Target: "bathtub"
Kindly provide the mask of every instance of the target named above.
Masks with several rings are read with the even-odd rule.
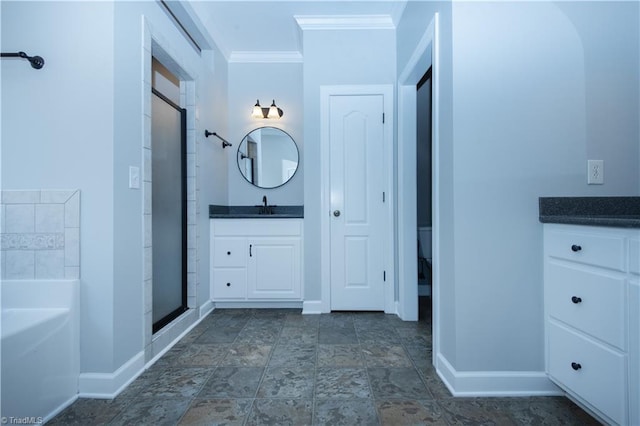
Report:
[[[75,280],[10,280],[0,282],[2,310],[0,327],[1,337],[1,414],[3,418],[23,419],[28,418],[35,421],[47,421],[75,400],[78,393],[79,361],[79,281]]]

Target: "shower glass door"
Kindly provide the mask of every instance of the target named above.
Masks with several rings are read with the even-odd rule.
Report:
[[[185,150],[186,138],[186,110],[181,108],[153,88],[152,105],[152,263],[152,307],[153,329],[154,333],[172,321],[187,309],[186,254],[186,154]]]

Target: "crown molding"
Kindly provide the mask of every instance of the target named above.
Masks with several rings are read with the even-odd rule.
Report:
[[[396,29],[391,15],[295,15],[294,17],[299,27],[303,30],[367,30]]]
[[[303,57],[301,53],[297,51],[234,51],[230,53],[228,60],[229,63],[303,63]]]

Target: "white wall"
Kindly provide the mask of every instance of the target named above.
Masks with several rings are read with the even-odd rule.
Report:
[[[247,63],[231,62],[229,66],[229,102],[228,106],[229,122],[228,135],[222,135],[234,145],[226,150],[229,188],[228,205],[257,205],[261,203],[263,195],[267,195],[269,204],[280,205],[300,205],[304,204],[305,145],[304,141],[302,63]],[[254,129],[263,126],[277,127],[288,133],[298,145],[300,159],[297,172],[289,182],[277,188],[269,189],[258,188],[249,183],[240,173],[237,163],[237,150],[243,138]],[[252,109],[256,102],[259,98],[261,107],[269,107],[274,99],[284,113],[280,119],[256,119],[251,117]]]
[[[601,193],[627,195],[640,191],[640,179],[628,174],[631,169],[640,170],[637,159],[640,154],[640,142],[638,126],[640,122],[638,113],[639,95],[638,90],[640,75],[640,4],[636,2],[611,2],[600,1],[590,3],[558,2],[557,6],[572,24],[583,47],[585,104],[585,153],[587,159],[603,159],[605,163],[605,185],[587,188],[589,195]]]
[[[34,71],[26,61],[2,60],[2,189],[64,189],[79,188],[81,192],[81,251],[80,256],[82,276],[81,303],[81,337],[82,367],[84,371],[109,371],[113,368],[114,274],[114,198],[113,177],[114,101],[113,97],[114,75],[113,4],[106,2],[94,3],[46,2],[16,2],[4,1],[0,3],[2,24],[2,52],[23,50],[31,55],[41,55],[45,61],[44,68]]]
[[[538,220],[537,197],[553,195],[637,195],[640,189],[638,177],[638,65],[639,61],[637,3],[615,4],[577,3],[563,9],[549,3],[453,3],[454,87],[454,201],[456,276],[457,370],[543,370],[541,226]],[[593,155],[606,160],[606,185],[586,186],[586,161]]]
[[[200,83],[196,88],[197,107],[188,113],[193,121],[197,115],[199,141],[198,178],[202,188],[199,192],[199,281],[198,305],[208,301],[208,205],[226,200],[226,162],[204,138],[204,126],[226,130],[226,63],[222,60],[213,74],[214,61],[222,56],[217,52],[204,52],[202,57],[195,52],[156,2],[10,2],[2,1],[2,51],[22,50],[43,56],[46,62],[43,70],[33,70],[23,61],[2,61],[2,189],[77,188],[81,189],[81,372],[86,373],[111,373],[143,350],[142,191],[128,188],[128,167],[142,167],[143,119],[143,68],[142,16],[180,56],[180,62],[189,63]]]
[[[447,7],[409,3],[398,32],[398,67],[402,69],[418,38],[432,17],[416,14],[441,11],[441,76],[445,79],[440,88],[441,113],[440,170],[450,170],[452,182],[443,171],[440,190],[443,200],[436,207],[443,218],[440,253],[443,260],[441,288],[441,352],[456,371],[543,371],[542,238],[537,202],[539,196],[612,195],[639,195],[638,82],[639,48],[638,3],[588,2],[557,3],[543,2],[453,2],[451,19],[447,19]],[[605,186],[586,186],[586,159],[605,159]],[[447,109],[453,108],[449,127]]]
[[[201,136],[198,155],[198,231],[198,274],[199,278],[198,301],[198,306],[202,306],[211,297],[209,278],[210,273],[209,234],[210,221],[208,212],[210,204],[226,204],[228,199],[228,164],[227,157],[229,148],[221,149],[220,141],[213,137],[205,138],[203,129],[218,132],[223,135],[228,134],[228,113],[227,109],[228,97],[228,69],[226,61],[221,53],[217,49],[203,53],[203,60],[214,65],[214,78],[201,80],[199,103],[199,120],[202,128],[197,131]]]
[[[340,85],[395,84],[395,30],[305,30],[303,36],[304,66],[304,137],[305,141],[304,174],[305,237],[304,250],[305,300],[321,300],[320,265],[320,220],[321,211],[320,152],[320,86],[325,85]]]

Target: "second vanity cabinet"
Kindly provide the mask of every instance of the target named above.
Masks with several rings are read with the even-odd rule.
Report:
[[[212,284],[212,297],[214,301],[301,301],[302,261],[302,219],[212,219],[211,224]]]
[[[640,230],[557,224],[544,224],[544,288],[546,343],[546,369],[549,377],[585,407],[609,424],[638,424],[640,417],[638,410],[640,399],[640,291],[638,279],[640,256]]]

